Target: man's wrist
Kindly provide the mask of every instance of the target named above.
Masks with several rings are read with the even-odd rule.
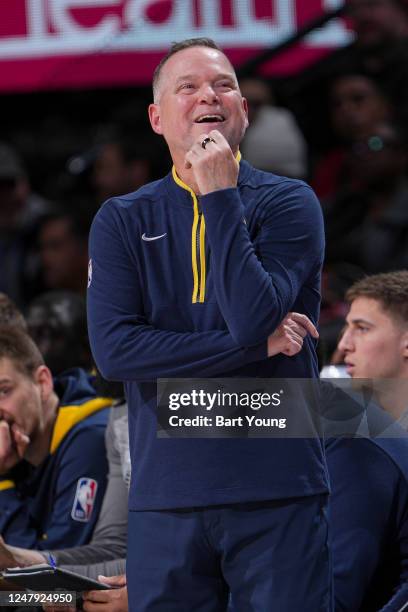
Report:
[[[271,334],[268,338],[267,343],[268,357],[271,357],[276,355],[280,353],[285,347],[285,343],[283,338],[279,338],[273,334]]]
[[[34,550],[24,549],[12,546],[8,546],[9,551],[13,556],[18,566],[23,567],[45,562],[48,563],[46,553]]]

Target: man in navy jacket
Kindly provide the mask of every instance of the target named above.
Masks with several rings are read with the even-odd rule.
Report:
[[[336,610],[351,612],[397,612],[404,609],[408,602],[408,442],[407,396],[408,375],[408,270],[366,277],[352,286],[346,295],[351,304],[344,332],[339,347],[354,385],[369,384],[372,400],[367,406],[366,417],[359,429],[360,439],[333,439],[328,441],[327,457],[332,489],[330,501]]]
[[[20,330],[7,327],[0,329],[0,533],[9,545],[46,550],[83,544],[90,540],[100,509],[106,485],[107,469],[104,436],[111,399],[98,398],[85,371],[78,369],[68,370],[54,382],[50,371],[45,365],[40,353],[30,337]]]
[[[194,39],[176,44],[158,66],[153,81],[154,103],[148,108],[152,129],[165,137],[174,163],[171,174],[133,193],[107,201],[96,216],[91,230],[88,302],[89,334],[96,362],[105,378],[124,380],[128,400],[132,478],[129,503],[128,580],[130,610],[177,612],[183,610],[224,611],[230,595],[237,612],[276,610],[288,612],[331,610],[331,592],[326,511],[328,486],[323,448],[319,439],[157,439],[156,379],[179,377],[317,377],[314,331],[305,317],[296,323],[297,349],[276,341],[285,334],[288,313],[293,310],[314,321],[318,321],[320,276],[324,246],[321,210],[312,190],[304,183],[255,170],[240,158],[239,145],[248,123],[246,101],[242,98],[232,65],[211,39]]]

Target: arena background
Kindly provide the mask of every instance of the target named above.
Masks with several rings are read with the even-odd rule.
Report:
[[[49,188],[49,176],[58,174],[70,159],[88,150],[98,125],[117,120],[118,115],[146,116],[145,109],[151,97],[150,82],[154,67],[173,41],[188,37],[211,36],[222,46],[238,69],[264,52],[294,38],[301,28],[342,6],[342,0],[152,0],[1,0],[0,5],[0,91],[1,101],[0,128],[3,140],[10,142],[22,155],[34,189],[53,198],[54,184]],[[255,72],[268,76],[273,84],[277,101],[294,112],[313,152],[326,144],[329,128],[325,129],[325,105],[317,103],[322,96],[314,84],[311,99],[299,92],[303,87],[305,75],[313,75],[315,65],[335,49],[348,43],[353,37],[345,19],[331,19],[324,27],[313,29],[309,35],[272,59],[260,62]],[[315,117],[323,129],[315,130]]]

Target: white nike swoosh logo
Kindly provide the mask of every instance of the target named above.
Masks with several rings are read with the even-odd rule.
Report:
[[[163,235],[155,236],[146,236],[145,232],[144,234],[143,232],[142,239],[142,240],[147,241],[152,241],[157,240],[166,236],[167,234],[168,233],[161,234]]]

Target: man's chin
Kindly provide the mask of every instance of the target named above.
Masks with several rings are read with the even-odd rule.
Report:
[[[367,377],[353,375],[351,378],[351,388],[357,391],[357,390],[360,391],[365,388],[369,388],[371,389],[373,385],[373,382],[371,378]]]

